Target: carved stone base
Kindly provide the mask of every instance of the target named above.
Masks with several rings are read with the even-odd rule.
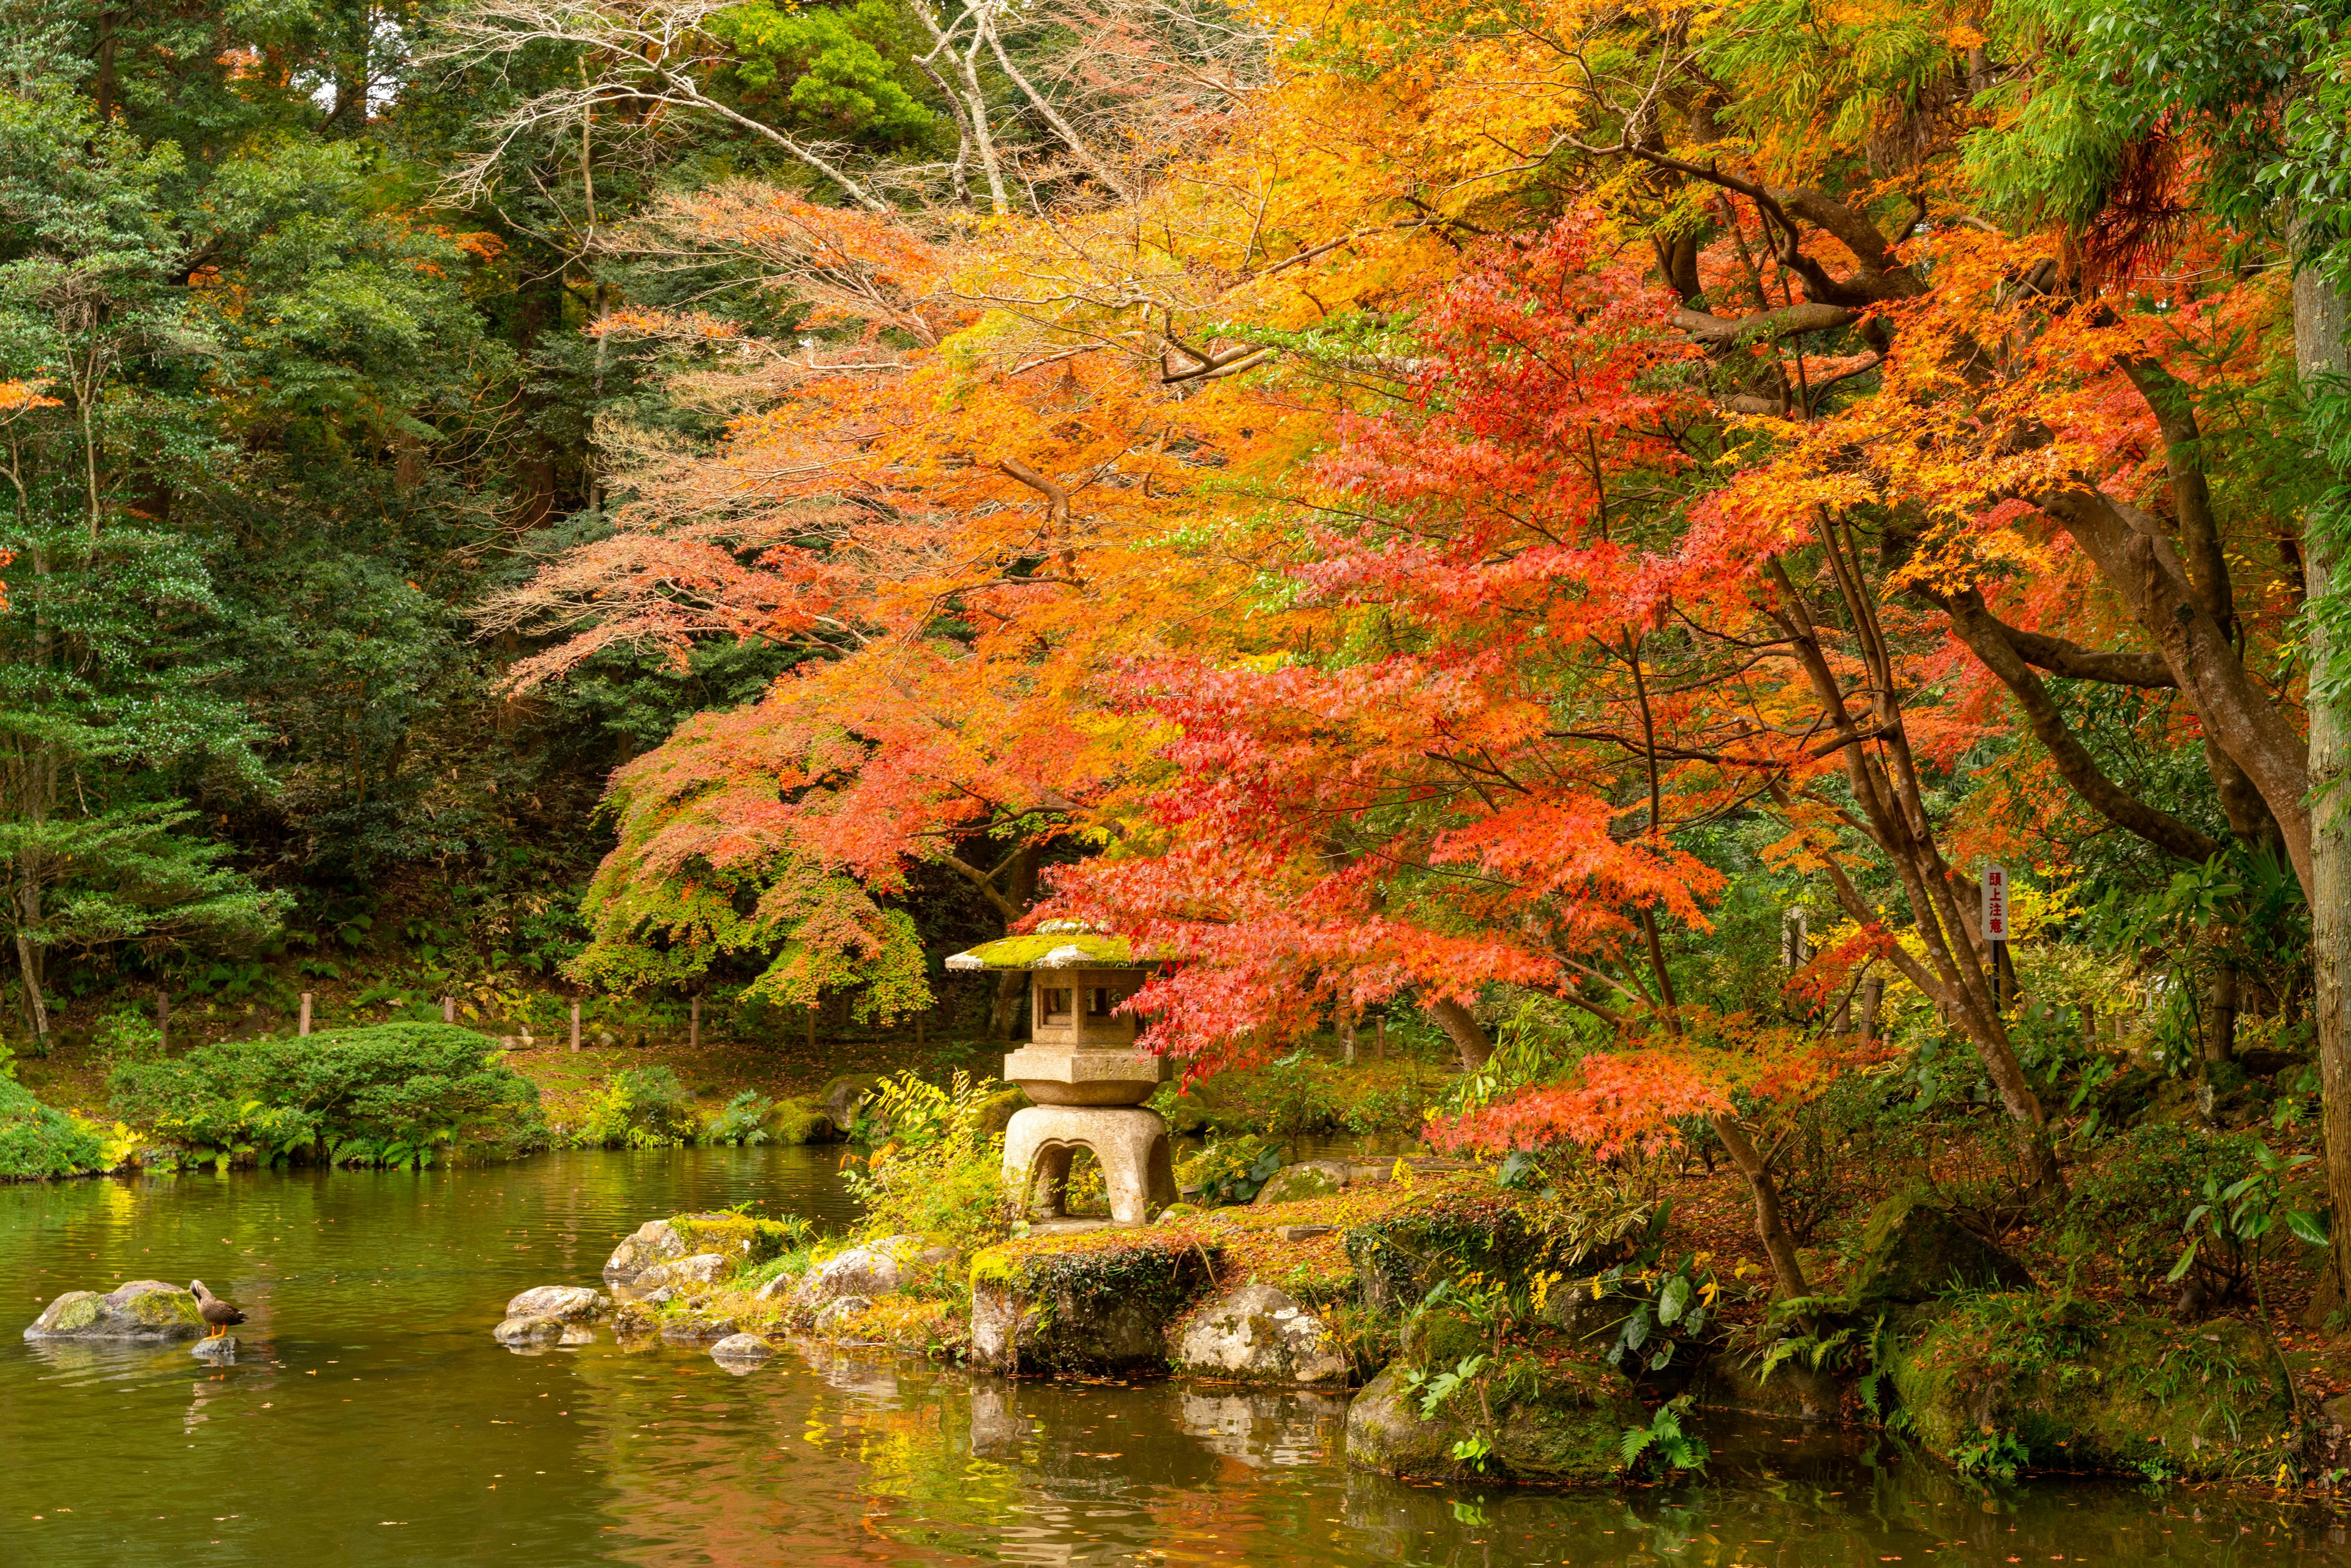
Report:
[[[1092,1151],[1104,1176],[1113,1222],[1124,1225],[1143,1225],[1153,1212],[1176,1200],[1167,1126],[1156,1113],[1143,1108],[1050,1105],[1027,1108],[1015,1114],[1007,1127],[1004,1171],[1008,1183],[1018,1184],[1034,1218],[1050,1220],[1063,1216],[1067,1178],[1074,1153],[1081,1146]]]

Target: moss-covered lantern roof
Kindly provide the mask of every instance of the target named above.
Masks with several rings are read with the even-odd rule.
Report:
[[[1099,935],[1070,922],[1049,923],[1036,933],[1007,937],[980,945],[946,958],[946,968],[955,971],[1011,971],[1067,968],[1142,968],[1153,967],[1157,959],[1136,956],[1127,936]]]

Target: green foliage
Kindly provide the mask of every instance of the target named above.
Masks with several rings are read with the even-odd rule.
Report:
[[[2312,1154],[2281,1155],[2257,1140],[2253,1145],[2254,1170],[2224,1186],[2215,1176],[2207,1176],[2201,1187],[2201,1201],[2190,1209],[2182,1225],[2189,1242],[2165,1278],[2168,1282],[2178,1282],[2192,1270],[2208,1246],[2233,1260],[2241,1260],[2265,1318],[2267,1312],[2260,1264],[2264,1242],[2279,1224],[2305,1244],[2323,1249],[2329,1245],[2326,1228],[2314,1212],[2294,1207],[2287,1184],[2302,1167],[2313,1164],[2318,1157]]]
[[[691,1096],[670,1067],[658,1065],[623,1070],[614,1075],[590,1104],[580,1131],[581,1141],[593,1146],[639,1148],[676,1146],[693,1142],[701,1128]]]
[[[741,1146],[765,1144],[769,1138],[764,1124],[775,1103],[753,1090],[745,1090],[737,1093],[709,1123],[704,1134],[709,1143]]]
[[[47,1179],[110,1168],[101,1134],[83,1122],[43,1104],[12,1078],[0,1077],[0,1180]]]
[[[301,1040],[266,1040],[206,1045],[179,1057],[119,1065],[108,1080],[116,1113],[203,1163],[246,1155],[372,1165],[428,1164],[436,1148],[468,1138],[508,1141],[538,1122],[538,1092],[527,1080],[491,1061],[496,1043],[469,1030],[438,1023],[402,1023],[328,1031]]]
[[[2256,1141],[2244,1134],[2216,1134],[2191,1124],[2168,1124],[2136,1126],[2108,1141],[2096,1161],[2076,1171],[2064,1220],[2063,1242],[2073,1254],[2109,1260],[2126,1283],[2145,1292],[2170,1275],[2194,1281],[2196,1289],[2213,1302],[2239,1298],[2246,1286],[2249,1259],[2232,1235],[2213,1234],[2194,1249],[2188,1270],[2173,1270],[2194,1210],[2212,1201],[2204,1195],[2230,1187],[2254,1175]]]
[[[1003,1137],[985,1130],[989,1103],[998,1086],[957,1071],[947,1086],[931,1085],[907,1071],[882,1081],[873,1100],[891,1128],[890,1139],[868,1156],[864,1171],[844,1168],[844,1179],[864,1213],[863,1229],[870,1235],[915,1234],[938,1238],[967,1256],[1009,1235],[1018,1195],[1007,1189],[1002,1172]]]
[[[1703,1474],[1710,1458],[1708,1446],[1695,1434],[1686,1431],[1681,1420],[1691,1406],[1692,1396],[1684,1394],[1666,1402],[1656,1410],[1648,1427],[1632,1427],[1624,1433],[1620,1451],[1628,1472],[1649,1468],[1667,1479],[1677,1473]]]
[[[761,0],[719,10],[708,19],[708,30],[735,52],[732,74],[755,101],[781,97],[799,121],[826,134],[893,145],[918,144],[929,139],[934,120],[904,83],[914,75],[905,58],[903,13],[885,0],[862,0],[854,5],[780,7]]]
[[[1252,1133],[1233,1138],[1212,1140],[1180,1163],[1176,1173],[1179,1190],[1188,1194],[1197,1191],[1200,1205],[1210,1207],[1248,1204],[1284,1164],[1280,1146],[1269,1144]]]

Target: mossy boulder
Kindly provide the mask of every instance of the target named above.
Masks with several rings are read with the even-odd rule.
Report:
[[[1213,1285],[1221,1253],[1185,1237],[1140,1230],[1109,1230],[1076,1236],[1029,1239],[987,1249],[972,1264],[971,1341],[974,1359],[1003,1372],[1164,1373],[1169,1364],[1169,1327]]]
[[[2000,1293],[1966,1297],[1912,1317],[1897,1338],[1888,1364],[1893,1387],[1920,1442],[1963,1469],[2023,1468],[2169,1475],[2200,1479],[2271,1474],[2286,1453],[2294,1435],[2294,1404],[2275,1352],[2259,1328],[2226,1317],[2189,1325],[2145,1312],[2033,1294]]]
[[[836,1127],[846,1133],[853,1121],[857,1108],[874,1093],[883,1081],[879,1073],[842,1074],[828,1082],[817,1097],[816,1103],[824,1110]]]
[[[193,1293],[181,1287],[155,1281],[133,1281],[104,1294],[89,1291],[68,1291],[53,1300],[23,1334],[29,1341],[152,1342],[200,1336],[206,1331]]]
[[[1349,1406],[1344,1445],[1348,1462],[1357,1468],[1405,1478],[1437,1480],[1506,1479],[1564,1485],[1613,1484],[1625,1472],[1621,1442],[1628,1427],[1647,1426],[1648,1416],[1624,1377],[1597,1357],[1555,1343],[1515,1353],[1532,1357],[1529,1377],[1496,1377],[1482,1402],[1476,1391],[1465,1387],[1425,1416],[1423,1394],[1410,1384],[1417,1364],[1403,1358],[1392,1364],[1359,1393]],[[1484,1443],[1484,1455],[1473,1458],[1465,1444]]]
[[[1026,1092],[1015,1084],[985,1098],[977,1108],[976,1124],[978,1130],[986,1134],[1000,1134],[1005,1131],[1013,1116],[1031,1103]]]
[[[803,1145],[835,1142],[840,1136],[840,1130],[824,1105],[812,1102],[780,1102],[770,1110],[766,1124],[773,1142],[789,1145]]]
[[[2032,1290],[2034,1281],[2022,1264],[1966,1228],[1949,1207],[1925,1193],[1908,1192],[1887,1197],[1871,1214],[1861,1242],[1854,1277],[1853,1297],[1865,1308],[1929,1302],[1954,1291]]]
[[[1269,1178],[1255,1196],[1254,1203],[1262,1206],[1301,1201],[1335,1195],[1346,1186],[1349,1169],[1344,1163],[1334,1161],[1308,1161],[1283,1166]]]
[[[647,1222],[620,1242],[602,1268],[603,1277],[615,1283],[632,1283],[657,1266],[667,1265],[698,1254],[719,1254],[739,1270],[780,1256],[792,1243],[792,1234],[778,1222],[731,1212],[677,1215]]]

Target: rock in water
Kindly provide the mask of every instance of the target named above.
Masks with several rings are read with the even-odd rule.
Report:
[[[68,1292],[53,1300],[23,1334],[26,1340],[95,1342],[152,1342],[201,1336],[205,1331],[193,1293],[179,1286],[153,1281],[133,1281],[104,1295],[87,1291]]]
[[[738,1333],[718,1341],[709,1348],[712,1358],[733,1370],[747,1370],[773,1357],[774,1348],[758,1335]]]
[[[686,1256],[692,1249],[666,1218],[647,1221],[630,1236],[622,1239],[601,1270],[605,1280],[619,1283],[632,1283],[641,1273],[655,1266]]]
[[[662,1321],[659,1333],[664,1340],[672,1343],[707,1344],[736,1334],[738,1326],[733,1318],[715,1316],[699,1307],[691,1307]]]
[[[1648,1416],[1625,1379],[1594,1358],[1587,1362],[1565,1360],[1551,1363],[1532,1396],[1497,1398],[1484,1474],[1511,1479],[1564,1484],[1614,1483],[1626,1468],[1620,1443],[1627,1427],[1647,1425]],[[1456,1455],[1456,1444],[1481,1432],[1448,1408],[1427,1419],[1420,1415],[1421,1394],[1405,1379],[1408,1368],[1400,1361],[1381,1373],[1348,1406],[1345,1444],[1347,1461],[1359,1468],[1422,1479],[1471,1479],[1482,1472]],[[1476,1410],[1475,1396],[1466,1396],[1465,1413]]]
[[[534,1346],[560,1343],[565,1334],[565,1324],[559,1319],[549,1315],[511,1317],[501,1322],[494,1331],[494,1336],[500,1343],[512,1347]]]
[[[1268,1284],[1248,1284],[1216,1299],[1196,1312],[1184,1329],[1175,1359],[1179,1370],[1197,1375],[1302,1384],[1344,1383],[1349,1366],[1323,1322],[1288,1294]]]
[[[728,1258],[717,1253],[701,1253],[656,1265],[637,1275],[632,1283],[633,1288],[643,1291],[658,1289],[664,1286],[706,1285],[714,1283],[732,1270],[733,1263]]]
[[[794,1290],[795,1303],[802,1312],[819,1312],[827,1302],[843,1297],[876,1298],[901,1290],[918,1270],[946,1263],[954,1256],[948,1248],[925,1245],[919,1236],[899,1235],[874,1240],[842,1252],[812,1269]]]
[[[844,1295],[832,1298],[815,1314],[813,1331],[820,1336],[831,1337],[838,1334],[851,1322],[871,1309],[873,1303],[868,1298],[855,1295]]]
[[[1926,1194],[1913,1191],[1886,1198],[1872,1213],[1863,1236],[1853,1293],[1865,1307],[1931,1302],[1953,1290],[2032,1290],[2034,1282],[2022,1263],[1965,1228],[1950,1209]]]
[[[196,1358],[218,1364],[233,1364],[235,1359],[239,1342],[233,1336],[224,1335],[199,1339],[191,1348],[190,1354]]]
[[[546,1316],[569,1323],[591,1322],[612,1309],[612,1300],[588,1287],[552,1285],[534,1288],[517,1294],[507,1302],[505,1315],[509,1319]]]

